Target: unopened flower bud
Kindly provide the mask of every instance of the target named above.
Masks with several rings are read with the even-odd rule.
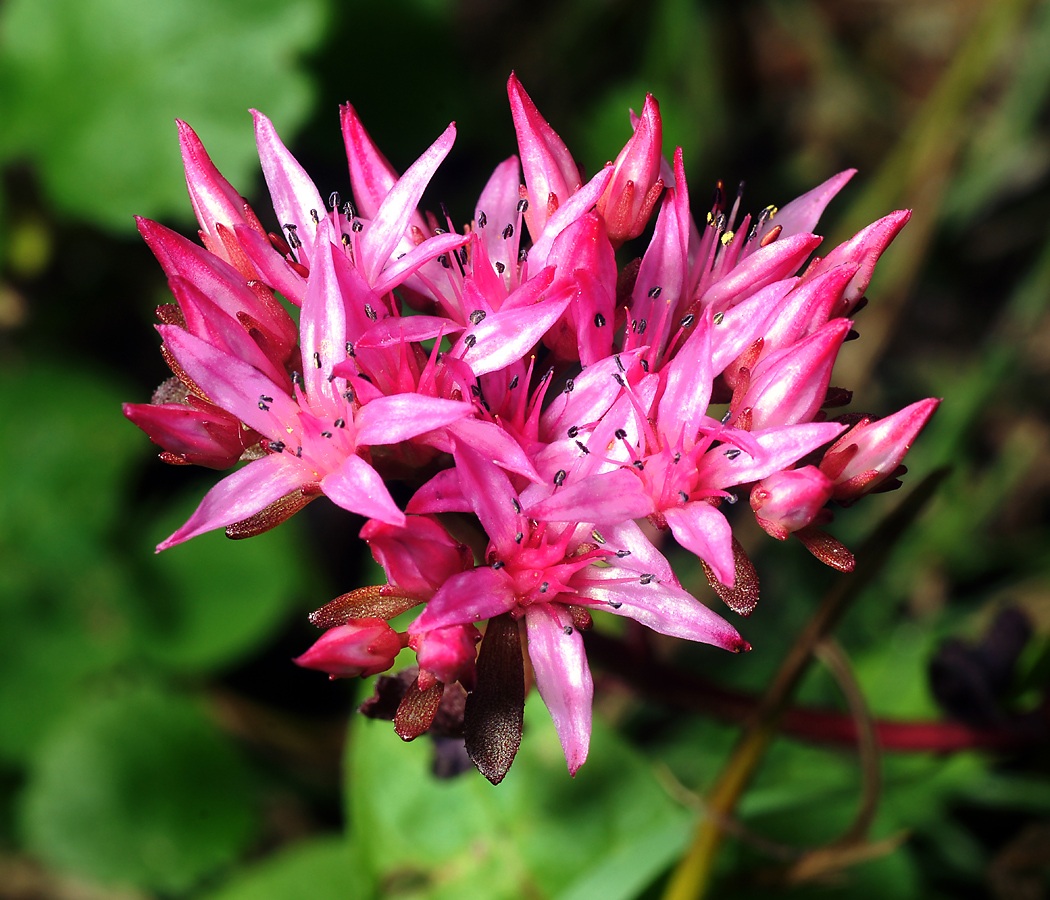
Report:
[[[398,634],[384,620],[377,618],[351,619],[347,624],[329,629],[304,654],[293,660],[297,665],[326,672],[333,678],[368,676],[387,670],[392,664],[402,645]]]
[[[421,672],[428,672],[447,685],[460,680],[469,690],[473,685],[476,655],[476,645],[481,638],[481,634],[476,627],[470,624],[459,624],[412,635],[408,645],[415,651]]]
[[[638,119],[634,134],[616,158],[612,177],[597,205],[597,210],[605,220],[610,240],[617,245],[642,233],[664,185],[660,178],[662,142],[662,126],[658,102],[649,94],[646,98],[642,113]]]
[[[780,540],[786,539],[789,534],[809,525],[815,521],[832,495],[832,482],[815,466],[807,466],[802,468],[774,473],[755,485],[751,493],[750,502],[759,525],[770,535]]]
[[[888,417],[874,421],[865,417],[839,438],[825,454],[820,464],[821,471],[831,479],[834,485],[832,497],[840,501],[852,501],[870,492],[892,476],[903,460],[911,444],[933,413],[941,401],[935,397],[915,403]]]

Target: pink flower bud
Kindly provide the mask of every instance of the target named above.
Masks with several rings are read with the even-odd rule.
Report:
[[[377,618],[351,619],[344,625],[329,629],[301,656],[293,660],[297,665],[326,672],[333,678],[367,676],[384,671],[390,667],[402,646],[399,635],[384,620]]]
[[[658,102],[648,93],[633,135],[616,158],[612,178],[597,205],[598,212],[604,217],[611,242],[617,245],[642,233],[664,185],[660,177],[662,154],[662,127]]]
[[[473,685],[476,655],[476,645],[481,638],[480,631],[471,624],[459,624],[412,635],[408,644],[416,653],[421,673],[428,672],[446,685],[460,680],[469,690]]]
[[[164,449],[163,460],[174,464],[194,464],[216,469],[225,469],[235,465],[249,445],[263,439],[257,432],[245,429],[236,417],[203,401],[197,401],[201,407],[185,402],[176,402],[153,404],[124,404],[123,411],[126,417],[145,432],[153,442]]]
[[[832,495],[832,482],[815,466],[807,466],[802,468],[777,472],[760,481],[752,490],[750,501],[759,525],[770,535],[780,540],[785,540],[789,534],[809,525],[815,521]]]
[[[740,402],[733,401],[734,412],[751,408],[751,429],[756,431],[772,427],[811,421],[825,399],[832,370],[842,343],[852,324],[849,320],[837,318],[809,337],[788,348],[771,355],[756,367],[747,390]]]
[[[521,162],[528,194],[528,207],[524,215],[534,241],[539,239],[548,218],[582,186],[582,180],[578,168],[564,143],[542,116],[513,72],[508,81],[508,92],[514,124],[518,139]]]
[[[900,465],[915,438],[940,404],[940,399],[931,398],[915,403],[886,418],[875,420],[864,418],[841,436],[826,452],[819,469],[834,482],[833,498],[840,501],[852,501],[870,492],[892,476]]]
[[[426,600],[450,577],[474,566],[470,549],[453,540],[438,522],[428,516],[408,516],[404,528],[388,524],[376,519],[369,520],[361,530],[360,537],[368,542],[374,558],[383,567],[389,582],[408,593]]]

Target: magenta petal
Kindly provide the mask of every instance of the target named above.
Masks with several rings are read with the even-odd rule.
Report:
[[[414,634],[459,624],[473,624],[511,610],[516,604],[513,582],[505,572],[487,567],[479,567],[450,577],[433,596],[422,613],[409,627],[410,633]]]
[[[362,234],[360,266],[367,282],[372,286],[378,282],[380,273],[406,232],[411,218],[427,185],[451,148],[456,136],[455,124],[450,124],[440,137],[413,163],[386,195],[367,230]]]
[[[705,501],[688,502],[685,506],[665,510],[664,515],[667,523],[679,544],[691,551],[710,566],[718,580],[729,588],[735,583],[735,569],[731,527],[723,514]]]
[[[745,448],[740,454],[732,454],[723,446],[708,451],[699,461],[698,468],[701,484],[721,488],[758,481],[772,473],[790,466],[807,454],[832,440],[844,431],[847,426],[834,422],[824,422],[777,427],[751,434],[761,452],[752,456]]]
[[[413,393],[404,393],[377,398],[361,408],[355,416],[358,443],[362,445],[377,445],[394,444],[447,425],[471,414],[474,408],[468,403],[424,396]]]
[[[716,312],[725,310],[747,298],[758,289],[793,274],[822,240],[819,236],[811,234],[799,234],[770,244],[755,251],[745,258],[725,277],[716,282],[705,291],[701,299],[702,307],[713,306]]]
[[[399,345],[403,342],[412,343],[435,338],[442,334],[447,335],[462,331],[463,327],[444,317],[423,315],[414,315],[401,317],[389,316],[378,322],[353,343],[357,350],[368,348],[384,348]]]
[[[655,511],[653,501],[637,476],[630,469],[617,469],[609,472],[586,477],[574,482],[568,481],[552,495],[526,511],[530,516],[541,521],[605,523],[616,523],[645,516]]]
[[[239,522],[256,514],[275,501],[297,489],[316,480],[316,475],[302,462],[287,454],[273,454],[254,461],[223,479],[206,494],[201,503],[184,525],[156,547],[159,552],[205,532]]]
[[[651,572],[661,584],[681,586],[669,562],[649,540],[638,525],[633,521],[628,520],[613,526],[603,526],[600,534],[605,539],[604,549],[616,551],[618,560],[617,566],[622,569],[635,570],[639,575]]]
[[[322,491],[340,507],[367,517],[377,519],[388,524],[403,527],[407,519],[393,501],[382,479],[370,465],[355,454],[346,457],[337,469],[326,476],[320,482]]]
[[[377,294],[382,295],[398,286],[427,262],[443,254],[451,252],[469,242],[470,235],[445,234],[429,238],[412,250],[393,261],[381,271],[372,287]]]
[[[587,571],[586,582],[578,576],[574,583],[580,590],[579,602],[584,603],[588,600],[609,612],[634,619],[652,630],[671,636],[710,644],[734,651],[745,649],[746,645],[736,629],[720,616],[677,586],[650,579],[643,584],[640,578],[617,567],[603,569],[591,566]]]
[[[668,440],[668,446],[682,446],[687,450],[692,448],[701,424],[705,418],[712,391],[714,373],[711,369],[711,334],[713,326],[713,310],[709,306],[700,316],[695,325],[696,330],[687,343],[666,368],[667,377],[665,389],[658,406],[658,420],[660,429]]]
[[[556,212],[547,221],[541,235],[529,252],[530,264],[546,265],[546,260],[555,239],[565,228],[592,208],[607,186],[613,174],[611,165],[601,170],[586,184],[577,191],[567,202],[563,202]]]
[[[253,109],[258,150],[263,171],[279,224],[284,228],[290,224],[296,226],[296,234],[303,243],[308,254],[308,259],[299,259],[305,264],[312,264],[316,227],[311,211],[319,217],[325,217],[327,211],[314,183],[280,140],[272,123],[265,115]]]
[[[490,539],[501,556],[509,559],[518,549],[513,537],[519,529],[518,497],[507,475],[492,462],[463,442],[457,442],[454,454],[462,492],[469,500]]]
[[[525,308],[499,312],[488,316],[480,323],[461,336],[454,349],[478,376],[493,372],[521,359],[557,321],[568,307],[571,297],[563,293]]]
[[[301,347],[304,364],[303,378],[311,405],[319,405],[334,418],[340,416],[345,404],[339,394],[344,388],[343,383],[335,384],[330,379],[334,366],[347,358],[345,346],[347,337],[346,309],[332,258],[332,227],[326,217],[318,228],[318,244],[315,250],[300,319]]]
[[[529,657],[535,674],[537,688],[551,715],[562,746],[570,774],[574,775],[587,758],[592,719],[593,683],[580,633],[572,624],[571,616],[566,611],[551,604],[535,603],[526,608],[526,619]]]
[[[448,429],[458,440],[465,441],[472,447],[500,467],[510,472],[522,475],[531,481],[539,483],[541,478],[529,457],[518,442],[497,423],[473,418],[463,418],[451,424]]]
[[[270,379],[248,364],[225,353],[176,326],[159,325],[157,329],[168,348],[185,372],[205,393],[212,403],[233,414],[250,427],[273,440],[282,440],[287,437],[287,428],[298,426],[299,407],[291,397]]]
[[[235,225],[234,232],[236,237],[268,286],[277,291],[296,306],[302,306],[305,296],[307,282],[303,277],[294,271],[288,261],[275,250],[266,236],[245,225]]]
[[[511,156],[497,167],[482,191],[475,210],[476,229],[481,236],[491,263],[501,262],[507,269],[518,261],[510,259],[507,241],[502,238],[503,223],[509,223],[516,220],[518,204],[520,200],[520,164],[517,156]]]
[[[757,236],[759,240],[774,227],[779,225],[782,229],[777,239],[781,239],[802,233],[813,232],[824,210],[830,202],[845,185],[856,173],[857,169],[847,169],[833,176],[821,184],[788,203],[769,219]]]
[[[463,494],[458,472],[454,467],[438,473],[419,489],[407,504],[406,511],[411,514],[429,514],[441,512],[457,512],[472,513],[473,509],[469,501]]]

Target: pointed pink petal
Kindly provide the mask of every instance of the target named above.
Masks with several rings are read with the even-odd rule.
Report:
[[[184,525],[156,547],[158,552],[183,542],[200,534],[244,520],[261,511],[275,501],[297,489],[316,480],[316,476],[306,465],[289,454],[275,453],[254,461],[223,479],[207,493],[201,503]]]
[[[632,296],[630,319],[638,321],[645,319],[650,327],[643,339],[654,348],[653,360],[660,356],[668,339],[679,326],[674,316],[685,283],[686,265],[675,205],[675,194],[667,193],[662,202],[652,239],[642,259]]]
[[[393,346],[399,346],[402,342],[413,343],[435,338],[442,334],[448,335],[462,331],[464,327],[441,316],[413,315],[401,317],[390,316],[377,323],[353,343],[357,350],[368,348],[385,348]]]
[[[707,452],[699,461],[698,468],[701,484],[706,487],[724,488],[760,480],[773,472],[789,467],[807,454],[832,440],[844,431],[847,426],[834,422],[782,426],[751,434],[762,452],[754,457],[745,450],[733,455],[733,449],[721,446]]]
[[[667,523],[679,544],[692,552],[709,565],[720,582],[731,588],[735,581],[735,565],[732,544],[732,532],[728,522],[722,513],[706,502],[697,501],[688,503],[681,507],[664,510]]]
[[[394,444],[447,425],[473,413],[472,404],[411,393],[405,393],[381,397],[361,407],[354,417],[357,428],[357,440],[360,445],[377,445]]]
[[[517,156],[511,156],[497,167],[482,191],[475,210],[476,229],[484,242],[490,263],[500,262],[507,268],[517,264],[517,260],[509,259],[508,242],[501,237],[503,224],[516,221],[518,203],[520,199],[520,164]]]
[[[774,227],[778,225],[782,227],[778,240],[798,234],[813,232],[824,210],[830,202],[845,185],[856,173],[857,169],[847,169],[833,176],[818,186],[788,203],[769,219],[757,236],[758,241]]]
[[[362,259],[359,263],[366,280],[370,285],[376,284],[383,268],[404,236],[412,216],[427,185],[451,148],[456,136],[455,124],[450,124],[440,137],[411,165],[386,195],[368,228],[363,232],[360,243]]]
[[[471,368],[477,376],[495,371],[521,359],[534,346],[562,315],[568,306],[571,298],[563,292],[561,296],[556,295],[526,308],[499,312],[489,316],[461,336],[453,349]]]
[[[726,276],[706,290],[701,298],[701,307],[713,306],[716,312],[730,308],[766,285],[792,275],[820,243],[821,237],[811,234],[799,234],[770,244],[757,250],[744,259]]]
[[[307,252],[307,259],[299,259],[303,264],[312,265],[314,253],[316,225],[314,219],[314,213],[320,219],[326,218],[327,210],[315,185],[302,167],[289,152],[281,141],[271,121],[263,114],[253,109],[257,144],[263,172],[280,226],[284,229],[287,224],[296,225],[296,233]]]
[[[562,746],[570,774],[574,775],[587,758],[592,718],[593,684],[581,636],[568,613],[552,604],[535,603],[526,607],[526,619],[529,657],[535,674],[537,688],[551,715]]]
[[[777,281],[756,292],[750,297],[725,312],[721,321],[712,330],[712,356],[711,369],[714,374],[720,374],[759,337],[763,335],[784,299],[800,280],[796,276]],[[688,342],[678,353],[685,352]]]
[[[612,168],[608,166],[598,172],[587,184],[582,187],[566,202],[562,202],[557,211],[549,218],[540,235],[529,252],[530,265],[545,265],[554,240],[566,227],[592,208],[600,197],[612,175]]]
[[[667,376],[666,386],[658,406],[658,421],[660,429],[673,447],[683,446],[687,450],[692,448],[701,424],[705,418],[711,396],[714,374],[711,369],[711,334],[713,327],[713,309],[709,306],[699,317],[694,326],[695,332],[666,368]]]
[[[433,259],[460,247],[469,242],[470,235],[445,234],[429,238],[412,250],[390,263],[378,276],[373,288],[376,293],[381,295],[397,287],[422,266]]]
[[[472,513],[473,509],[469,501],[463,494],[457,469],[451,468],[440,472],[418,489],[406,506],[406,511],[411,514],[429,514],[441,512],[457,512]]]
[[[231,229],[238,224],[244,224],[244,202],[240,195],[218,171],[197,135],[189,125],[180,120],[176,120],[179,132],[179,137],[188,191],[194,211],[203,232],[202,236],[209,250],[230,263],[228,255],[215,226],[220,223]]]
[[[534,482],[542,481],[532,462],[517,441],[498,424],[474,418],[463,418],[451,424],[448,430],[458,439],[465,442],[500,467],[506,470],[523,476]]]
[[[205,393],[210,401],[238,418],[250,427],[274,441],[287,438],[287,427],[297,427],[299,406],[284,390],[252,366],[219,350],[176,326],[159,325],[157,329],[171,353],[189,376]]]
[[[370,465],[356,455],[349,455],[344,459],[339,468],[325,476],[320,482],[322,491],[340,507],[370,518],[374,518],[391,525],[403,527],[407,517],[397,508],[382,479]]]
[[[346,388],[342,380],[335,382],[330,380],[334,366],[346,359],[347,322],[344,301],[336,275],[332,255],[336,251],[331,242],[332,230],[329,220],[325,217],[318,229],[318,244],[315,250],[305,298],[300,317],[300,327],[303,368],[303,379],[311,405],[320,405],[333,419],[343,413],[344,403],[339,393]]]
[[[621,395],[622,387],[616,380],[617,375],[627,379],[639,369],[639,360],[642,354],[642,350],[633,350],[608,357],[586,368],[580,375],[573,379],[573,390],[559,395],[550,401],[541,418],[541,435],[546,442],[563,438],[570,427],[578,427],[598,421]]]
[[[430,600],[421,614],[409,627],[409,631],[414,634],[459,624],[473,624],[493,617],[514,608],[516,604],[513,582],[504,570],[495,570],[490,567],[479,567],[450,577]]]
[[[679,581],[669,562],[650,541],[639,526],[633,521],[628,520],[616,525],[604,525],[600,532],[605,541],[603,548],[617,553],[617,565],[622,569],[633,570],[639,574],[652,573],[661,584],[679,586]]]
[[[519,530],[518,523],[519,515],[515,506],[520,506],[517,495],[507,475],[490,461],[482,456],[467,444],[457,443],[455,453],[456,462],[462,492],[469,500],[485,531],[501,556],[510,557],[517,548],[513,535]]]
[[[307,283],[273,247],[266,236],[245,225],[238,225],[234,227],[235,235],[259,272],[265,284],[279,292],[289,301],[297,306],[301,306],[304,300]]]
[[[646,579],[618,567],[600,568],[592,566],[575,576],[573,583],[580,591],[577,602],[594,604],[609,612],[634,619],[652,630],[674,637],[710,644],[734,651],[745,649],[747,645],[736,630],[728,622],[676,585],[661,582],[655,577]]]
[[[568,481],[552,495],[527,510],[530,516],[542,521],[605,523],[616,523],[645,516],[655,511],[654,503],[638,477],[629,469],[617,469],[612,471],[583,478],[574,482]]]

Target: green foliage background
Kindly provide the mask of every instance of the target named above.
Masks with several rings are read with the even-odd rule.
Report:
[[[998,711],[1004,718],[1045,708],[1050,627],[1050,325],[1045,311],[1050,293],[1050,1],[938,0],[860,4],[844,0],[771,0],[735,7],[698,0],[467,3],[463,0],[398,0],[384,5],[326,0],[8,0],[0,9],[0,879],[0,897],[324,900],[331,898],[625,900],[657,897],[704,809],[700,799],[733,748],[736,726],[646,699],[630,685],[602,675],[591,760],[569,780],[547,712],[530,700],[522,752],[505,783],[494,789],[474,773],[437,781],[428,740],[402,745],[387,725],[349,716],[356,688],[309,677],[288,662],[312,639],[304,613],[375,576],[353,538],[359,523],[319,504],[278,530],[242,543],[212,533],[157,557],[151,551],[214,482],[213,473],[162,467],[144,436],[120,417],[121,401],[144,401],[166,373],[149,322],[167,287],[134,231],[133,215],[147,215],[193,234],[173,119],[190,121],[225,174],[268,222],[247,108],[265,110],[324,191],[348,189],[336,104],[350,99],[392,162],[401,170],[454,118],[461,137],[425,201],[465,218],[493,166],[516,150],[502,86],[512,68],[589,172],[614,156],[630,132],[627,110],[654,92],[664,114],[666,150],[682,145],[695,198],[717,179],[748,179],[748,204],[781,203],[849,164],[862,170],[821,224],[831,240],[900,205],[914,208],[913,222],[882,263],[837,380],[856,390],[853,408],[883,414],[927,395],[946,401],[908,459],[912,479],[950,462],[953,475],[838,631],[874,716],[943,722],[926,671],[946,639],[977,640],[1004,605],[1023,609],[1034,629]],[[737,811],[745,837],[730,841],[719,861],[713,896],[1009,897],[1022,888],[1048,891],[1050,795],[1045,742],[1014,753],[885,753],[871,855],[788,887],[784,851],[834,841],[855,814],[861,777],[855,753],[781,737]],[[739,660],[706,648],[658,644],[659,658],[721,685],[760,693],[832,578],[798,546],[761,544],[740,520],[764,581],[763,603],[742,627],[756,651]],[[891,494],[839,513],[834,533],[854,547],[896,500]],[[801,702],[843,710],[836,683],[819,669],[802,685]],[[681,559],[682,581],[703,592],[701,574]]]

